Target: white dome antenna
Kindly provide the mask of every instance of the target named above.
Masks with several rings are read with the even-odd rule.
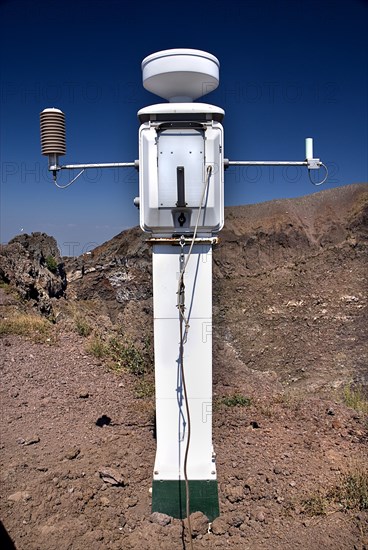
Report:
[[[200,50],[190,49],[171,49],[157,52],[146,57],[142,62],[142,75],[144,88],[157,95],[172,102],[190,102],[209,93],[217,88],[219,84],[219,70],[220,64],[217,58],[211,54]]]

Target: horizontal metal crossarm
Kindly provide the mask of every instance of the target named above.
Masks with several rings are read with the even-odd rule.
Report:
[[[106,168],[138,168],[139,163],[136,159],[136,161],[130,162],[105,163],[78,164],[72,164],[57,166],[50,166],[49,170],[69,169],[73,169]]]
[[[318,159],[308,159],[304,161],[237,161],[231,161],[228,159],[224,159],[224,164],[225,168],[231,166],[303,166],[310,167],[311,165],[316,166],[321,166],[322,162]],[[49,171],[69,169],[81,169],[118,168],[139,168],[139,161],[137,160],[131,162],[101,163],[78,164],[54,165],[49,166]]]
[[[231,161],[227,159],[224,159],[224,164],[225,168],[229,166],[304,166],[308,167],[312,164],[316,164],[321,167],[322,163],[319,159],[310,159],[303,161]]]
[[[328,176],[328,169],[326,165],[318,158],[312,158],[307,157],[305,161],[231,161],[225,158],[224,161],[224,168],[226,169],[231,166],[298,166],[305,166],[308,170],[309,178],[312,184],[318,186],[322,184],[327,180]],[[311,170],[319,170],[322,166],[325,170],[325,174],[321,181],[317,182],[312,180],[311,175]],[[307,153],[313,153],[309,150]]]

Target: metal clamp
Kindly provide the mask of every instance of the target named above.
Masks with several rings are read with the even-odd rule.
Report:
[[[168,244],[172,245],[181,246],[190,245],[194,238],[189,236],[187,237],[183,235],[179,237],[152,237],[146,240],[146,242],[153,245],[156,244]],[[196,237],[194,240],[194,244],[208,244],[215,245],[219,243],[220,241],[219,237]]]
[[[322,163],[319,158],[310,158],[312,159],[307,159],[307,166],[308,170],[314,169],[318,169],[321,167]]]

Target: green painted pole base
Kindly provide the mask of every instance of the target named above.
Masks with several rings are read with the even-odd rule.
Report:
[[[182,519],[186,517],[186,489],[184,480],[153,480],[152,491],[152,512],[161,512],[173,517]],[[219,505],[217,480],[189,480],[190,509],[190,513],[200,511],[208,517],[211,522],[219,515]]]

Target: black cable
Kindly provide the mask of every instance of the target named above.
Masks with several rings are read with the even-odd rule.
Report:
[[[193,550],[192,530],[190,518],[190,501],[189,482],[187,472],[187,462],[189,450],[191,433],[191,423],[189,405],[185,378],[184,365],[183,356],[184,358],[184,344],[183,323],[184,321],[181,315],[180,322],[180,366],[183,391],[185,403],[187,414],[187,441],[185,450],[184,461],[184,474],[186,494],[186,513],[188,524],[188,528],[190,540],[190,544],[191,550]]]
[[[206,179],[204,184],[202,196],[200,202],[195,226],[193,235],[186,260],[184,258],[184,248],[185,240],[183,235],[181,238],[181,244],[182,248],[181,259],[181,266],[177,293],[178,297],[177,302],[180,318],[180,347],[179,354],[181,375],[183,390],[185,405],[187,413],[187,439],[184,458],[184,474],[186,494],[186,513],[188,524],[188,528],[190,540],[190,549],[194,550],[193,545],[192,528],[190,518],[190,501],[189,482],[187,472],[187,464],[190,444],[191,432],[191,423],[184,368],[184,341],[186,341],[189,325],[188,320],[185,315],[185,289],[184,278],[187,265],[191,256],[194,244],[196,239],[203,202],[209,183],[210,177],[212,173],[212,166],[208,165],[206,172]],[[183,322],[185,326],[185,333],[183,330]]]

